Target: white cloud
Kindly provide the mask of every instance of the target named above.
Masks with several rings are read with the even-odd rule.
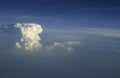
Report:
[[[68,35],[67,37],[66,35],[65,36],[63,35],[66,39],[66,37],[70,38],[68,37],[70,35],[67,34],[75,34],[83,35],[84,37],[84,34],[89,34],[101,36],[112,37],[120,38],[120,29],[116,29],[104,28],[73,28],[71,29],[68,30],[70,31],[66,31],[67,29],[62,30],[58,29],[49,29],[45,32],[53,33],[54,32],[61,34],[66,34]],[[75,37],[74,36],[76,35],[73,35],[74,39]],[[77,35],[76,39],[78,37]],[[71,35],[70,37],[72,38]]]
[[[81,28],[79,32],[81,33],[85,33],[98,35],[110,37],[113,37],[120,38],[120,29],[110,29],[96,28],[82,28],[82,30]]]
[[[45,34],[47,34],[46,38],[47,37],[46,39],[44,37],[45,41],[47,38],[47,40],[51,42],[52,41],[54,42],[51,44],[44,45],[43,43],[43,45],[39,42],[41,39],[39,35],[40,34],[41,34],[43,29],[42,29],[41,25],[40,25],[33,23],[18,23],[16,24],[10,24],[1,26],[0,30],[1,29],[3,31],[5,30],[6,35],[7,33],[6,32],[10,31],[14,31],[9,33],[11,33],[11,35],[15,36],[16,40],[15,38],[15,43],[12,43],[16,45],[16,48],[25,50],[30,51],[35,51],[35,50],[39,51],[37,50],[42,51],[40,50],[44,51],[48,51],[46,52],[52,51],[56,52],[61,51],[71,52],[75,50],[74,49],[75,46],[80,44],[79,40],[78,36],[79,37],[78,35],[63,33],[54,33],[56,34],[48,32]],[[54,39],[59,41],[60,39],[61,41],[62,42],[58,42],[54,41]],[[44,42],[46,43],[48,41]]]
[[[13,26],[17,28],[19,29],[20,29],[20,30],[22,37],[20,41],[16,42],[16,47],[19,48],[24,48],[26,50],[34,50],[39,48],[43,46],[42,45],[39,41],[41,40],[40,36],[38,34],[42,33],[42,29],[41,25],[36,24],[32,23],[18,23],[15,25]]]
[[[23,47],[19,44],[21,43],[16,42],[16,46],[17,48],[21,48]]]
[[[78,41],[72,41],[70,42],[65,42],[66,45],[70,46],[79,45],[81,43]]]
[[[72,48],[76,45],[79,45],[81,43],[78,41],[72,41],[68,42],[54,42],[52,45],[46,46],[46,49],[49,51],[51,51],[59,49],[63,49],[69,52],[73,52],[74,50],[74,48]]]

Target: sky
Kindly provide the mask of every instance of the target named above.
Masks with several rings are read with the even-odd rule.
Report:
[[[120,39],[120,0],[0,0],[0,78],[120,78]]]
[[[44,26],[51,27],[67,27],[67,26],[71,27],[75,26],[76,27],[94,27],[115,28],[119,28],[120,20],[120,1],[118,0],[9,0],[1,0],[0,5],[0,18],[1,24],[6,23],[26,22],[33,22],[43,24]]]

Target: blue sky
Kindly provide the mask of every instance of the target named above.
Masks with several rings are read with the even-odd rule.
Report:
[[[47,27],[69,27],[94,27],[111,28],[119,28],[120,22],[120,1],[116,0],[11,0],[9,1],[5,0],[1,0],[0,5],[0,24],[12,23],[21,22],[30,22],[39,23]]]

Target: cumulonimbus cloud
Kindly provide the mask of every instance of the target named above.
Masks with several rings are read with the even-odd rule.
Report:
[[[20,29],[21,37],[20,41],[16,42],[16,47],[19,48],[24,48],[26,50],[31,50],[31,51],[42,47],[42,44],[39,42],[41,39],[39,35],[41,32],[42,34],[42,30],[43,30],[41,26],[41,25],[33,23],[18,23],[15,25],[13,26],[19,29]]]

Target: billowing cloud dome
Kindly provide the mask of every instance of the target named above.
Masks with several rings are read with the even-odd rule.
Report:
[[[13,26],[21,30],[20,31],[20,32],[22,36],[21,37],[20,41],[16,42],[16,47],[19,48],[24,48],[26,50],[34,50],[42,47],[42,44],[39,42],[41,39],[39,35],[41,32],[42,34],[42,29],[41,25],[33,23],[18,23],[15,25]]]

